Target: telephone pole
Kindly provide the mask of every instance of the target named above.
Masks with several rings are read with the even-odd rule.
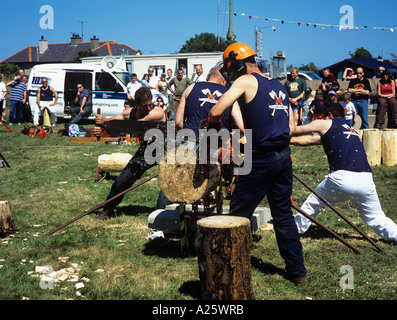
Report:
[[[228,39],[234,40],[235,38],[235,36],[233,32],[233,0],[229,0],[229,27],[227,35],[227,39],[230,40]]]

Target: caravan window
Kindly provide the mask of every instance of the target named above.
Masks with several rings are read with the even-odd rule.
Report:
[[[116,83],[117,83],[115,78],[113,78],[111,74],[105,72],[103,73],[98,73],[100,72],[96,73],[95,84],[95,90],[100,91],[115,91],[116,87]]]

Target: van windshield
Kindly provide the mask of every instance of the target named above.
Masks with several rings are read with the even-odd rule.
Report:
[[[126,87],[128,83],[131,82],[131,74],[128,72],[114,72],[114,73],[119,80],[120,80]]]

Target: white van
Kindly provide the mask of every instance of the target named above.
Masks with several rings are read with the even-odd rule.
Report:
[[[58,119],[70,119],[71,115],[65,112],[65,107],[72,107],[77,93],[77,84],[81,83],[87,89],[92,93],[93,113],[87,118],[93,120],[97,112],[97,108],[101,108],[101,114],[107,117],[112,117],[121,113],[124,109],[124,104],[127,99],[127,85],[131,80],[131,74],[126,71],[122,61],[118,61],[112,57],[105,57],[100,64],[83,64],[79,63],[71,64],[44,64],[34,66],[30,74],[28,85],[31,109],[34,110],[36,103],[37,90],[41,87],[41,81],[44,76],[48,79],[48,85],[54,88],[58,94],[58,100],[55,106],[56,114]]]

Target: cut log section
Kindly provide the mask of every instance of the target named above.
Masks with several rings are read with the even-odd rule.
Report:
[[[397,165],[397,130],[395,129],[384,129],[382,135],[382,161],[383,165],[389,166],[393,166]]]
[[[204,300],[248,300],[252,299],[251,271],[251,258],[252,238],[250,224],[250,220],[246,218],[226,215],[219,215],[200,219],[197,223],[197,230],[195,246],[198,259],[202,298]]]
[[[381,158],[382,152],[381,147],[382,149],[381,142],[381,131],[378,129],[364,129],[363,132],[363,141],[364,149],[365,149],[368,161],[371,166],[376,166],[381,164]]]
[[[12,218],[10,205],[8,201],[0,201],[0,236],[6,236],[10,234],[14,233],[14,223]]]
[[[164,157],[159,166],[159,187],[170,202],[191,204],[203,198],[211,192],[215,190],[219,184],[221,176],[220,164],[198,164],[196,151],[187,147],[181,146],[167,152]]]
[[[104,154],[99,156],[98,159],[98,168],[103,171],[106,172],[121,172],[132,158],[132,155],[131,155],[127,153],[114,153],[110,154]]]

